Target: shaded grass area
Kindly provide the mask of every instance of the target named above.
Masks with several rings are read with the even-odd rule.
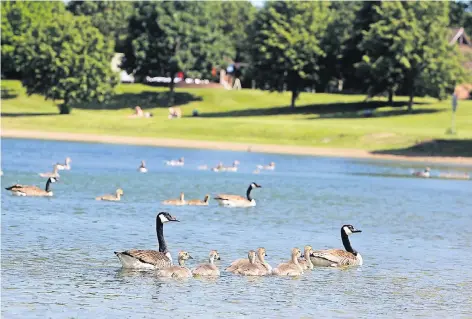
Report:
[[[472,157],[472,139],[463,139],[465,140],[453,139],[448,140],[442,139],[433,139],[435,140],[423,141],[411,146],[397,149],[374,151],[371,153],[378,154],[400,155],[407,156],[424,156],[426,155],[431,156]]]
[[[2,129],[31,130],[133,136],[173,138],[252,143],[364,149],[379,152],[387,152],[393,150],[407,150],[422,141],[441,140],[472,140],[472,101],[460,101],[457,116],[457,136],[452,136],[444,134],[450,126],[450,102],[424,98],[418,99],[412,114],[406,112],[406,97],[396,97],[394,106],[388,106],[386,100],[380,98],[364,103],[365,96],[357,95],[323,94],[302,93],[294,110],[286,106],[290,101],[290,93],[273,93],[256,90],[229,91],[220,89],[176,89],[176,100],[182,111],[184,118],[168,120],[168,89],[137,84],[124,84],[117,87],[115,96],[107,104],[87,103],[76,105],[71,115],[59,115],[57,106],[61,101],[54,102],[37,95],[27,96],[19,81],[2,81],[2,90],[8,90],[9,98],[2,100]],[[151,118],[128,118],[137,104],[155,115]],[[444,152],[465,153],[461,148],[469,146],[462,144],[450,152],[444,148]],[[199,118],[190,116],[195,108],[200,112]],[[415,153],[429,154],[427,149],[415,149]]]

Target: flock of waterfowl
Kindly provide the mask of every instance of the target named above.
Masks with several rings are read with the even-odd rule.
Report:
[[[317,267],[344,267],[362,265],[363,261],[362,256],[351,246],[349,235],[360,232],[351,225],[342,225],[341,230],[341,238],[344,249],[315,250],[309,245],[305,246],[303,252],[298,248],[293,248],[287,261],[272,268],[266,260],[266,249],[262,247],[255,250],[249,250],[247,257],[233,261],[225,270],[230,273],[246,276],[264,276],[268,275],[285,276],[300,276],[307,270],[311,270]],[[179,265],[174,265],[171,255],[167,247],[163,232],[163,224],[170,222],[178,222],[179,220],[167,212],[159,212],[156,217],[156,230],[158,242],[158,250],[143,250],[133,249],[115,253],[121,262],[123,268],[143,270],[155,270],[157,275],[162,277],[181,278],[196,276],[220,276],[219,266],[214,263],[222,258],[216,249],[209,252],[208,263],[199,265],[192,269],[186,267],[185,262],[193,258],[188,251],[179,251],[177,260]],[[17,196],[53,196],[51,185],[59,180],[59,170],[71,170],[71,159],[67,157],[64,163],[58,163],[53,166],[53,171],[39,174],[42,178],[47,178],[46,187],[42,189],[36,186],[15,184],[5,189]],[[253,181],[248,187],[245,196],[229,194],[218,194],[213,198],[221,205],[227,207],[249,207],[256,206],[256,200],[250,196],[253,189],[263,187]],[[203,200],[198,199],[186,200],[183,191],[178,198],[164,200],[162,204],[178,206],[188,205],[193,206],[209,206],[210,195],[206,194]],[[120,187],[114,194],[101,195],[94,199],[101,201],[119,201],[124,193]],[[216,172],[227,171],[237,171],[239,161],[234,161],[232,166],[225,167],[222,163],[211,169]],[[427,166],[424,171],[414,172],[413,176],[430,178],[430,170]],[[169,166],[184,166],[184,158],[164,162]],[[257,165],[257,170],[274,170],[276,164],[272,162],[268,165]],[[138,171],[142,173],[148,172],[145,161],[141,161]],[[198,167],[198,169],[208,169],[207,165]]]
[[[341,237],[345,249],[335,249],[315,250],[309,245],[305,246],[303,256],[300,249],[295,247],[291,250],[290,259],[274,268],[265,260],[266,255],[266,249],[261,247],[256,250],[249,250],[248,257],[235,260],[225,270],[230,273],[246,276],[265,276],[269,275],[294,277],[302,275],[307,270],[312,270],[316,267],[345,267],[363,265],[362,255],[352,248],[348,235],[362,231],[350,225],[342,225],[341,230]],[[159,212],[156,217],[156,230],[158,242],[158,250],[143,250],[133,249],[115,253],[121,262],[123,268],[139,270],[156,270],[156,276],[176,278],[201,277],[215,277],[220,276],[220,269],[214,262],[221,259],[217,250],[211,250],[208,259],[208,263],[202,264],[192,269],[186,267],[185,262],[193,258],[188,251],[179,251],[178,256],[178,265],[173,264],[172,256],[168,250],[163,231],[163,224],[170,222],[180,222],[167,212]]]

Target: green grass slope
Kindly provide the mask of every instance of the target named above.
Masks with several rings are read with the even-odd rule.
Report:
[[[357,148],[375,151],[472,156],[472,101],[460,101],[456,119],[458,134],[453,136],[445,134],[451,123],[450,101],[439,101],[432,99],[417,99],[413,114],[406,113],[406,98],[397,97],[395,107],[387,107],[384,98],[365,103],[365,96],[358,95],[318,94],[302,93],[294,110],[289,107],[290,93],[273,93],[256,90],[229,91],[222,89],[177,89],[176,102],[182,109],[184,118],[169,120],[167,106],[167,89],[137,84],[124,84],[116,87],[116,96],[106,104],[85,104],[75,105],[71,115],[59,115],[57,104],[38,95],[27,96],[19,81],[3,80],[2,85],[2,129],[9,129],[102,134],[124,136],[138,136],[236,142],[331,147]],[[137,104],[155,115],[151,118],[128,118]],[[366,109],[376,109],[372,117],[365,117],[362,112]],[[193,109],[199,110],[201,117],[191,117]]]

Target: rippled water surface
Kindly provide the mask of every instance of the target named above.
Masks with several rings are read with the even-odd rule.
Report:
[[[223,318],[408,317],[470,317],[472,313],[472,181],[411,178],[411,170],[421,168],[412,164],[249,153],[7,139],[2,139],[2,183],[1,250],[2,318],[71,318],[158,318]],[[363,267],[348,269],[317,269],[297,279],[272,277],[244,278],[222,272],[222,277],[212,282],[194,279],[179,281],[158,279],[153,273],[123,271],[113,251],[133,248],[156,249],[155,213],[166,209],[182,221],[165,225],[164,233],[175,261],[179,250],[188,250],[195,257],[188,265],[192,267],[206,260],[210,249],[220,251],[222,269],[235,259],[245,257],[248,250],[263,246],[267,249],[267,261],[274,266],[289,258],[290,249],[310,244],[315,248],[342,248],[339,231],[342,224],[352,224],[364,232],[350,236],[352,244],[364,257]],[[209,207],[164,207],[160,202],[185,192],[186,198],[203,198],[206,193],[213,195],[222,192],[243,195],[249,183],[254,181],[264,187],[253,192],[258,206],[245,209],[221,208],[212,200]],[[53,185],[55,197],[51,198],[13,197],[3,188],[15,183],[45,185],[37,173],[51,170],[52,163],[63,160],[67,155],[72,158],[72,171],[61,171],[61,182]],[[217,173],[196,170],[200,164],[216,165],[220,160],[227,164],[238,159],[241,163],[238,173]],[[96,202],[93,197],[113,191],[121,186],[125,194],[120,203]],[[252,174],[256,165],[276,161],[276,171]],[[163,161],[185,156],[185,167],[166,167]],[[136,170],[141,159],[146,160],[150,173],[140,174]],[[462,168],[432,166],[432,172],[458,170]]]

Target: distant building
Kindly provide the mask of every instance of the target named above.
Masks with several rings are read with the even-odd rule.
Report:
[[[460,51],[465,58],[465,62],[463,64],[464,68],[470,72],[472,72],[472,43],[469,37],[465,32],[464,28],[451,28],[449,34],[449,45],[458,45]],[[470,93],[472,90],[472,84],[462,84],[455,87],[455,92],[459,99],[470,99]]]

